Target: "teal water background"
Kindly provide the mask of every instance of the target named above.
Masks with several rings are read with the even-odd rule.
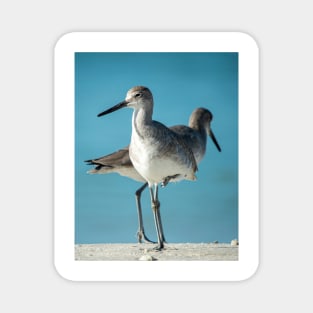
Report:
[[[207,107],[213,114],[212,128],[223,152],[218,152],[209,137],[206,155],[200,164],[196,182],[185,181],[169,184],[164,188],[160,188],[159,195],[165,237],[168,242],[227,242],[238,237],[238,53],[75,53],[75,243],[117,243],[136,242],[137,216],[134,192],[142,185],[118,174],[98,175],[90,175],[86,173],[90,167],[85,164],[84,160],[95,158],[111,153],[129,144],[131,132],[132,109],[123,109],[98,119],[97,114],[123,100],[129,88],[138,85],[147,86],[152,91],[154,98],[154,119],[168,126],[183,124],[187,125],[190,114],[197,107]],[[145,230],[150,239],[156,240],[156,235],[148,190],[142,195],[142,202]]]

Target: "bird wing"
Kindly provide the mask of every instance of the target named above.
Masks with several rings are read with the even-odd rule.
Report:
[[[133,166],[129,156],[129,146],[126,147],[121,149],[108,155],[106,155],[96,159],[86,160],[85,162],[89,165],[97,165],[100,167],[96,169],[100,169],[102,167],[113,167],[122,166],[129,167]]]
[[[189,162],[191,162],[192,168],[195,173],[198,169],[197,164],[194,154],[192,150],[186,143],[184,139],[180,134],[175,132],[175,126],[170,128],[168,128],[162,124],[158,122],[154,121],[154,122],[159,124],[159,128],[158,126],[157,131],[164,132],[164,134],[160,134],[158,137],[168,138],[168,141],[164,140],[165,145],[169,146],[168,148],[172,147],[173,142],[175,143],[177,148],[183,150],[185,155]],[[166,147],[163,149],[166,150]]]

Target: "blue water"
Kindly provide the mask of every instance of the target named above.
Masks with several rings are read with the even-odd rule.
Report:
[[[208,137],[207,152],[199,167],[196,182],[185,181],[169,184],[164,188],[160,188],[159,195],[164,232],[167,242],[209,242],[213,241],[226,242],[238,237],[238,53],[76,53],[75,59],[75,243],[113,243],[136,242],[137,216],[134,193],[142,184],[116,174],[100,175],[90,175],[86,173],[90,166],[85,165],[84,160],[103,156],[129,144],[130,138],[132,109],[123,109],[98,119],[97,114],[123,100],[128,89],[137,85],[143,85],[149,87],[153,94],[155,103],[153,118],[168,126],[188,123],[189,116],[195,107],[207,107],[213,114],[212,128],[222,149],[220,154]],[[156,235],[148,190],[143,193],[142,201],[145,230],[150,239],[156,240]]]

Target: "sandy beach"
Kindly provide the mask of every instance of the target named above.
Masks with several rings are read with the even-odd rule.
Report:
[[[172,261],[197,261],[238,261],[238,250],[239,250],[237,242],[233,242],[231,243],[176,243],[166,244],[164,250],[160,251],[153,249],[155,245],[151,244],[138,244],[134,243],[120,244],[81,244],[75,245],[75,260],[90,261]]]

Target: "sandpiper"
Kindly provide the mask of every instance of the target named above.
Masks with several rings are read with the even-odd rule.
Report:
[[[145,180],[137,171],[133,166],[129,156],[129,145],[111,154],[99,158],[85,161],[90,165],[95,165],[95,167],[87,172],[91,174],[105,174],[114,172],[140,182],[146,182],[135,192],[139,226],[137,236],[138,242],[146,241],[147,242],[154,242],[147,238],[144,230],[141,205],[140,197],[142,192],[148,185]],[[213,118],[212,112],[204,108],[197,108],[192,113],[189,119],[189,127],[180,124],[169,128],[180,135],[191,149],[196,159],[198,165],[204,156],[206,150],[207,134],[211,137],[218,150],[221,151],[220,147],[215,137],[210,125]],[[163,240],[165,240],[163,231],[162,222],[160,226],[161,229]],[[160,223],[161,222],[160,211],[160,207],[158,211]]]
[[[181,136],[157,121],[152,121],[153,105],[153,97],[151,92],[147,87],[137,86],[129,90],[124,101],[101,113],[97,116],[108,114],[125,107],[130,107],[134,109],[132,120],[132,132],[129,153],[130,159],[134,167],[137,171],[144,179],[148,183],[158,238],[158,245],[156,248],[160,250],[164,248],[164,239],[162,235],[160,216],[158,212],[159,208],[158,191],[158,183],[165,185],[170,181],[189,180],[196,180],[195,172],[197,171],[197,164],[195,156],[192,150]]]

